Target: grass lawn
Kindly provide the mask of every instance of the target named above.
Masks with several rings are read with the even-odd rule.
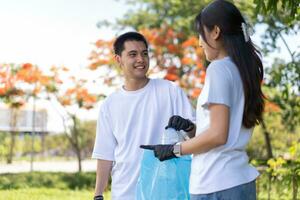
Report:
[[[64,173],[60,172],[58,173],[48,172],[35,172],[31,173],[7,174],[0,174],[0,200],[86,200],[93,199],[93,192],[96,176],[95,172],[73,173]],[[292,200],[292,188],[290,183],[286,181],[270,180],[269,179],[266,173],[262,173],[262,174],[257,181],[258,200],[268,200],[268,192],[270,195],[270,200]],[[110,192],[104,194],[106,200],[111,199]],[[300,188],[298,190],[298,200],[300,196]],[[299,181],[297,185],[300,185]]]
[[[4,190],[0,190],[0,200],[55,200],[84,200],[93,199],[93,191],[85,190],[72,190],[68,189],[62,190],[63,189],[43,188],[28,188],[26,189],[18,189]],[[104,195],[105,199],[110,199],[110,195],[109,193],[105,193]]]
[[[64,189],[42,188],[29,188],[25,189],[16,189],[4,190],[0,190],[0,200],[89,200],[93,199],[93,191],[89,190],[78,190]],[[271,194],[270,200],[290,200],[292,199],[291,194],[287,195],[282,195],[278,196],[277,193],[275,196],[273,192]],[[267,194],[265,192],[259,194],[258,200],[268,200]],[[110,194],[111,193],[107,192],[104,195],[105,199],[108,200],[112,198],[110,198]]]

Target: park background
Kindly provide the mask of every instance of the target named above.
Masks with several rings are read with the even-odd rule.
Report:
[[[90,159],[94,142],[97,113],[103,99],[121,85],[122,81],[118,76],[121,72],[113,60],[112,45],[115,36],[130,30],[137,30],[143,33],[150,43],[151,68],[148,76],[163,78],[173,81],[183,88],[194,105],[204,83],[206,63],[202,49],[198,47],[198,37],[193,28],[193,18],[209,1],[189,0],[185,1],[175,0],[121,0],[117,1],[101,0],[51,0],[10,1],[0,0],[0,23],[2,28],[0,40],[0,96],[2,116],[1,123],[6,120],[7,126],[0,131],[0,199],[10,200],[15,199],[45,200],[50,199],[92,199],[95,180],[96,161]],[[258,199],[299,199],[300,169],[300,135],[299,131],[300,109],[299,25],[300,17],[299,0],[235,0],[234,3],[240,8],[247,20],[254,28],[253,40],[262,52],[265,69],[265,78],[262,87],[267,98],[263,124],[255,128],[251,142],[247,148],[251,163],[261,171],[261,175],[257,182]],[[27,121],[21,120],[25,112]],[[109,200],[109,189],[105,195]]]

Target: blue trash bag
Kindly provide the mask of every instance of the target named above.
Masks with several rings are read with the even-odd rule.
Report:
[[[191,164],[191,156],[183,156],[179,158],[175,158],[161,162],[154,156],[154,152],[151,150],[144,150],[143,158],[142,160],[140,174],[137,185],[137,200],[189,200],[189,180]]]

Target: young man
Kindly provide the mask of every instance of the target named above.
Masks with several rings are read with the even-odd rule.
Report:
[[[94,149],[92,157],[97,159],[97,172],[95,192],[95,199],[103,199],[103,192],[107,185],[110,173],[112,177],[111,190],[111,195],[113,200],[135,200],[136,186],[139,175],[140,165],[143,151],[138,147],[142,144],[158,144],[161,140],[161,136],[170,117],[174,115],[179,115],[194,121],[193,110],[186,96],[182,90],[171,82],[159,79],[150,79],[146,76],[149,66],[148,45],[143,35],[136,32],[127,32],[117,38],[114,44],[115,58],[123,71],[124,79],[124,86],[106,98],[101,107],[97,125],[97,131]]]

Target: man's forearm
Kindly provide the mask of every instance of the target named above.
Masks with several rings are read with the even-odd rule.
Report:
[[[102,194],[103,194],[104,191],[107,185],[110,175],[112,167],[112,161],[104,160],[97,160],[97,164],[96,181],[95,192],[95,196]]]

